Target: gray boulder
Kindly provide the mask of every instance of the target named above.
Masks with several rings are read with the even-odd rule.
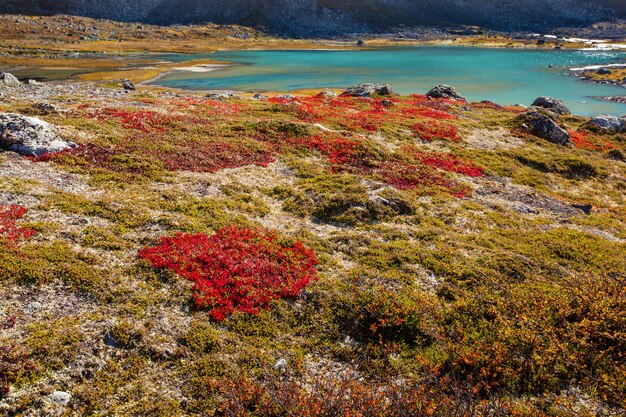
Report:
[[[389,96],[393,94],[393,92],[390,86],[386,84],[360,84],[360,85],[349,87],[346,91],[342,93],[343,96],[364,97],[368,97],[376,95],[381,96]]]
[[[522,114],[516,118],[523,128],[530,133],[536,136],[558,145],[566,145],[570,143],[570,138],[568,133],[563,129],[548,115],[540,111],[532,109]]]
[[[209,93],[205,95],[205,98],[208,98],[214,100],[224,100],[234,98],[238,98],[235,94],[231,92],[219,91],[215,91]]]
[[[590,119],[588,123],[593,126],[599,128],[603,130],[611,130],[619,133],[626,132],[626,116],[619,117],[615,116],[607,115],[600,115]]]
[[[296,96],[288,94],[286,94],[282,95],[276,96],[273,98],[278,99],[283,99],[287,100],[292,101],[296,99]]]
[[[0,76],[0,83],[1,83],[8,86],[17,86],[21,84],[19,80],[13,75],[9,73],[1,73]]]
[[[59,137],[56,127],[40,119],[11,113],[0,113],[0,149],[3,149],[15,152],[28,156],[40,156],[47,153],[57,152],[78,146],[72,142],[66,141]]]
[[[259,100],[263,101],[268,99],[268,96],[265,95],[261,93],[256,93],[255,95],[254,93],[253,99],[258,100]]]
[[[546,109],[560,115],[567,115],[571,114],[569,110],[563,101],[556,99],[548,97],[539,97],[533,102],[532,106],[539,107]]]
[[[128,80],[124,80],[122,84],[122,88],[127,91],[135,91],[136,89],[136,87],[132,81]]]
[[[426,96],[433,98],[444,98],[460,100],[465,100],[465,98],[456,91],[453,86],[443,85],[437,85],[428,92]]]

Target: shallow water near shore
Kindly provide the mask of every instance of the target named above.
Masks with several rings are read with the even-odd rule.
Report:
[[[489,100],[502,104],[530,104],[537,96],[552,96],[564,100],[574,114],[589,116],[603,113],[617,115],[626,114],[626,104],[606,102],[592,98],[596,96],[626,95],[626,88],[617,86],[585,83],[570,75],[569,69],[591,65],[617,62],[626,57],[626,53],[617,51],[581,51],[561,50],[549,51],[448,47],[413,47],[409,48],[386,48],[370,50],[278,50],[226,51],[205,55],[169,55],[159,57],[171,61],[187,61],[193,59],[210,59],[227,61],[237,64],[208,72],[196,72],[176,71],[154,80],[152,84],[185,89],[202,90],[227,89],[249,91],[289,91],[320,88],[343,88],[357,83],[370,82],[388,83],[398,92],[404,94],[425,92],[436,84],[451,84],[471,101]]]

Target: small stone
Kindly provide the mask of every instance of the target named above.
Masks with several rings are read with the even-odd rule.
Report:
[[[609,75],[613,73],[609,70],[605,68],[601,68],[596,71],[596,73],[599,75]]]
[[[129,80],[125,80],[122,84],[122,88],[127,91],[135,91],[136,89],[136,87],[133,82]]]
[[[591,204],[573,204],[572,206],[577,209],[581,210],[584,214],[588,215],[591,214],[593,207]]]
[[[57,404],[61,406],[67,406],[71,400],[72,396],[70,393],[63,391],[56,391],[47,397],[53,403]]]
[[[456,91],[453,86],[443,85],[437,85],[428,92],[426,96],[433,98],[443,98],[461,100],[465,100],[465,98]]]
[[[280,358],[275,362],[274,367],[275,370],[282,370],[286,368],[287,366],[287,360],[283,358]]]
[[[254,93],[253,99],[257,100],[261,100],[263,101],[268,99],[268,96],[265,95],[260,93],[256,93],[255,95]]]
[[[548,97],[539,97],[531,104],[535,107],[540,107],[548,110],[559,115],[567,115],[571,114],[569,110],[563,101],[554,98]]]
[[[42,308],[42,304],[40,302],[34,301],[29,303],[23,308],[24,313],[31,315]]]

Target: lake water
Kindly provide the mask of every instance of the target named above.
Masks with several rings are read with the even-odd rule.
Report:
[[[555,50],[551,51],[445,47],[413,47],[339,51],[321,50],[271,51],[226,51],[205,55],[170,55],[160,57],[172,61],[186,61],[190,59],[211,59],[228,61],[237,64],[211,72],[175,72],[157,80],[154,84],[194,90],[225,89],[249,91],[289,91],[314,88],[343,88],[357,83],[370,82],[389,83],[399,94],[424,93],[438,83],[453,85],[471,101],[489,100],[502,104],[530,104],[538,96],[551,96],[563,99],[575,114],[588,115],[604,113],[617,115],[626,114],[626,104],[604,102],[591,97],[597,96],[626,95],[626,88],[616,86],[582,83],[575,77],[566,75],[570,68],[614,62],[626,58],[625,52]]]

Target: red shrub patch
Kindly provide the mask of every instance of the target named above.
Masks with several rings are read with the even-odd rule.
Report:
[[[165,162],[165,167],[169,170],[173,171],[178,170],[186,170],[200,172],[216,172],[223,169],[243,167],[249,165],[266,166],[276,160],[269,150],[259,146],[219,142],[201,143],[191,149],[186,147],[168,151],[156,150],[147,151],[148,154],[153,153],[155,157]]]
[[[171,237],[163,237],[160,245],[144,249],[138,253],[140,257],[149,261],[154,267],[168,269],[195,283],[195,291],[194,298],[198,307],[211,307],[211,316],[216,320],[223,320],[236,311],[256,315],[260,310],[268,308],[271,300],[283,297],[296,297],[311,280],[317,280],[316,266],[318,261],[313,252],[301,243],[288,241],[274,232],[260,229],[240,229],[233,226],[219,230],[214,236],[181,234]]]
[[[288,146],[297,146],[318,151],[328,158],[330,163],[334,165],[339,165],[352,162],[358,158],[368,157],[370,154],[364,144],[360,141],[335,134],[319,135],[295,138],[288,138],[284,144]]]
[[[17,226],[16,222],[24,216],[28,209],[18,205],[4,206],[0,204],[0,244],[9,248],[13,248],[19,244],[23,240],[33,236],[36,232],[31,229]]]
[[[595,143],[591,140],[593,139],[588,133],[577,131],[571,131],[571,130],[567,132],[570,136],[570,139],[574,144],[577,148],[589,150],[594,151],[604,151],[613,149],[614,146],[609,142],[604,142],[603,144]]]
[[[424,107],[408,107],[410,108],[403,109],[402,112],[404,116],[410,116],[425,117],[442,120],[455,119],[459,117],[447,112],[433,109]]]
[[[413,130],[421,140],[430,141],[438,139],[458,141],[459,138],[458,133],[458,128],[455,126],[434,121],[430,121],[428,122],[419,122],[413,125]]]
[[[440,153],[435,153],[431,152],[427,153],[421,152],[414,146],[406,146],[401,149],[405,153],[421,163],[428,166],[435,167],[444,171],[459,173],[471,177],[479,177],[484,175],[483,168],[475,165],[469,161],[463,161],[452,154]]]
[[[170,119],[167,115],[152,111],[134,111],[134,112],[109,108],[95,110],[87,114],[87,117],[103,120],[119,119],[121,122],[123,127],[127,129],[134,129],[145,132],[150,128],[155,129],[160,131],[164,131]]]

